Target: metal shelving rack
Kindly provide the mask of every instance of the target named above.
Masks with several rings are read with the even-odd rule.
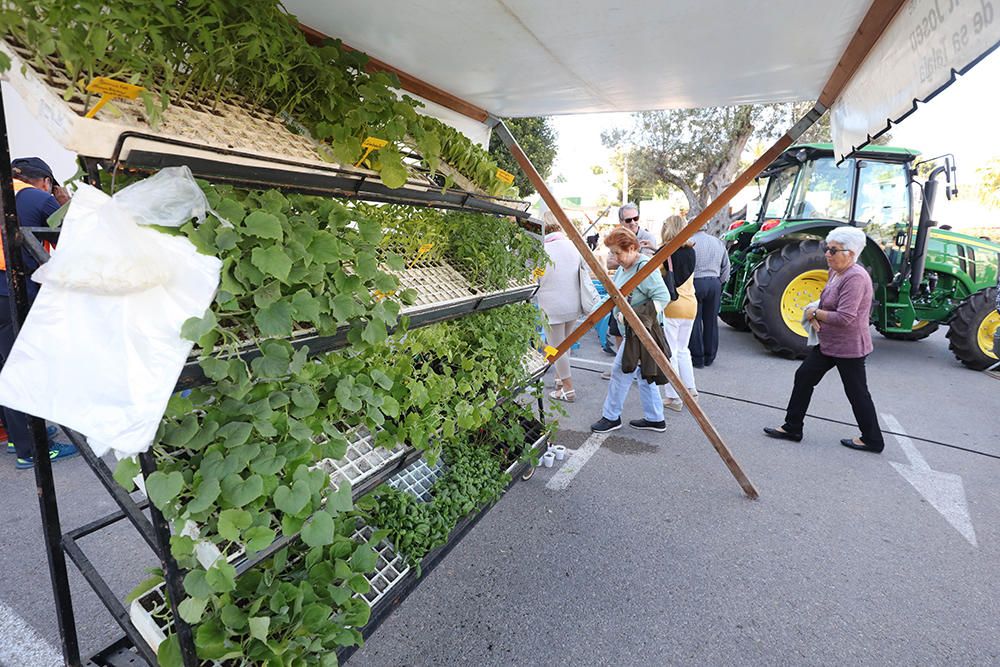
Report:
[[[183,599],[182,574],[169,551],[170,526],[155,506],[126,492],[114,479],[110,467],[90,449],[81,434],[67,432],[85,460],[120,510],[64,533],[60,521],[44,420],[30,417],[39,503],[64,658],[67,665],[157,665],[155,652],[130,619],[129,612],[91,562],[78,542],[127,519],[162,563],[171,610],[186,666],[198,665],[190,626],[179,617],[176,605]],[[524,203],[456,189],[445,190],[430,174],[416,174],[402,188],[390,189],[372,171],[329,164],[307,157],[285,158],[188,140],[182,137],[157,134],[139,129],[86,119],[48,99],[54,106],[59,127],[77,139],[62,144],[81,153],[81,162],[91,184],[100,187],[99,170],[149,173],[168,166],[187,165],[197,177],[211,182],[368,201],[396,203],[510,216],[528,229],[545,231],[541,223],[531,218]],[[44,262],[45,256],[39,238],[51,237],[53,230],[20,228],[17,223],[5,116],[0,108],[0,195],[4,222],[2,230],[7,257],[7,275],[16,330],[24,322],[28,308],[22,247]],[[65,557],[69,556],[125,635],[81,662]],[[490,292],[472,289],[442,300],[426,299],[402,311],[412,328],[530,299],[537,285],[512,285],[509,289]],[[356,499],[419,460],[420,453],[408,448],[381,457],[379,465],[359,472],[352,490]],[[411,571],[395,569],[396,576],[373,599],[373,621],[364,629],[367,637],[419,580]],[[306,330],[292,337],[293,347],[308,345],[312,355],[346,345],[346,329],[329,337]],[[490,508],[486,507],[459,523],[448,543],[423,560],[424,577]],[[295,535],[281,536],[266,550],[238,562],[237,571],[243,573],[296,539]],[[178,379],[177,391],[207,382],[193,357]],[[524,366],[530,377],[516,391],[539,379],[548,365],[535,354]],[[89,147],[95,147],[93,133],[107,145],[110,130],[114,136],[113,150],[81,151],[73,142],[85,136]],[[11,70],[14,88],[23,94],[38,94],[19,85],[26,75],[16,64]],[[151,451],[138,457],[144,476],[156,470]],[[247,360],[257,354],[253,343],[236,353]],[[351,478],[346,466],[332,472]],[[11,54],[10,47],[0,41],[0,48]],[[522,470],[510,470],[516,481]],[[396,561],[381,554],[387,565]],[[543,408],[539,397],[539,418]]]

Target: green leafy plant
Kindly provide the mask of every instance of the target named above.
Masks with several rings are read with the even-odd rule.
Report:
[[[73,0],[5,0],[0,11],[0,24],[7,39],[31,49],[31,66],[53,81],[58,73],[68,80],[63,97],[80,101],[86,109],[96,101],[85,87],[95,76],[109,77],[145,87],[142,97],[149,122],[155,125],[171,102],[194,102],[215,110],[222,101],[285,118],[292,129],[306,128],[315,139],[325,143],[334,160],[349,165],[363,157],[362,141],[371,135],[390,143],[367,160],[389,187],[401,187],[409,177],[402,150],[409,145],[420,151],[426,170],[435,171],[443,159],[491,195],[509,191],[507,185],[496,178],[497,167],[488,154],[460,133],[415,111],[419,104],[412,97],[396,95],[400,84],[393,74],[366,71],[367,55],[343,48],[339,41],[329,40],[318,46],[308,44],[294,17],[286,13],[278,0],[220,0],[177,3],[173,0],[148,0],[142,3],[113,3]],[[0,59],[0,72],[11,65]]]

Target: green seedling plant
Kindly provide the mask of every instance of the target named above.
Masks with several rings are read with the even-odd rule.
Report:
[[[410,176],[402,155],[408,144],[421,152],[425,168],[434,173],[443,159],[490,195],[510,194],[510,188],[496,177],[497,165],[465,136],[437,120],[417,114],[418,101],[396,93],[401,86],[394,74],[367,70],[368,56],[345,48],[335,39],[312,45],[278,0],[216,0],[178,3],[172,0],[150,0],[140,3],[108,3],[95,0],[5,0],[0,7],[0,24],[7,39],[31,49],[31,66],[51,81],[59,73],[69,81],[63,97],[82,101],[85,110],[96,102],[85,86],[99,75],[145,87],[142,94],[148,122],[155,127],[172,101],[194,102],[215,111],[221,103],[230,103],[286,120],[294,132],[303,127],[341,164],[353,164],[365,154],[361,143],[370,135],[390,143],[370,156],[368,163],[391,189],[402,186]],[[0,58],[0,72],[10,67],[9,58]]]

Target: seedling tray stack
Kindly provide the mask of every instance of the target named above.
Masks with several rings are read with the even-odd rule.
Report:
[[[150,173],[168,166],[188,166],[197,178],[245,189],[267,189],[364,201],[509,216],[542,230],[524,202],[488,196],[445,164],[433,175],[411,146],[406,159],[408,177],[402,188],[389,188],[374,170],[333,162],[329,150],[289,119],[262,112],[234,97],[212,106],[193,99],[174,99],[155,128],[146,123],[142,101],[117,99],[87,119],[84,112],[94,103],[77,91],[64,99],[63,92],[75,88],[55,64],[45,76],[33,67],[32,53],[17,45],[0,40],[0,50],[13,61],[7,79],[29,109],[64,147],[77,153],[92,185],[100,186],[100,170],[112,174],[112,189],[119,174]],[[48,552],[65,654],[70,664],[81,664],[63,554],[69,556],[125,635],[90,658],[87,665],[156,665],[156,648],[168,633],[177,631],[187,667],[197,664],[190,627],[178,616],[177,603],[185,598],[181,572],[169,551],[171,527],[160,512],[141,494],[129,494],[115,480],[107,463],[93,453],[82,436],[69,432],[71,439],[120,510],[65,533],[59,522],[51,470],[38,471]],[[462,264],[448,257],[424,258],[418,256],[394,273],[402,290],[413,290],[416,298],[399,312],[411,329],[530,299],[538,288],[533,280],[496,289],[482,288]],[[427,501],[446,461],[429,466],[412,447],[398,446],[389,450],[376,446],[372,434],[360,428],[350,433],[346,456],[316,463],[330,476],[331,487],[349,483],[355,500],[385,482]],[[128,520],[161,562],[166,581],[126,606],[104,580],[79,543],[123,520]],[[419,578],[387,540],[378,543],[375,571],[366,577],[371,590],[361,595],[374,611],[362,634],[367,637],[423,577],[427,575],[490,507],[486,506],[460,522],[447,543],[423,559]],[[203,564],[222,557],[235,566],[238,576],[249,571],[298,539],[298,535],[279,535],[269,547],[250,556],[241,544],[215,545],[203,539],[197,552]],[[295,347],[308,346],[311,356],[348,345],[346,326],[326,336],[308,328],[297,331],[287,340]],[[178,391],[207,383],[196,354],[189,360],[175,386]],[[522,363],[528,382],[536,381],[547,366],[543,356],[532,352]],[[46,259],[36,237],[52,236],[51,230],[25,230],[25,246],[42,260]],[[229,353],[248,361],[259,355],[258,341],[250,340]],[[151,452],[139,456],[144,477],[157,469]],[[531,464],[524,458],[507,468],[515,480]],[[531,448],[544,447],[545,435],[539,429],[531,435]],[[360,525],[355,539],[368,541],[372,528]],[[442,188],[442,172],[463,187]],[[188,535],[199,538],[200,528],[191,524]],[[9,149],[4,141],[3,162],[10,163]],[[211,667],[229,667],[230,662],[210,662]]]

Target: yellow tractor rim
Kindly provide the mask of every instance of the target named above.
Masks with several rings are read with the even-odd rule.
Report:
[[[821,293],[827,281],[828,272],[824,270],[809,270],[792,279],[782,294],[780,305],[782,317],[787,327],[802,337],[806,337],[807,333],[801,323],[803,311],[808,304],[819,299]]]
[[[977,337],[979,346],[982,352],[987,356],[993,359],[998,359],[993,349],[994,345],[994,336],[1000,325],[1000,315],[994,310],[983,319],[979,328]]]
[[[931,323],[930,321],[922,320],[918,320],[913,323],[912,330],[915,331],[919,330],[925,327]]]

